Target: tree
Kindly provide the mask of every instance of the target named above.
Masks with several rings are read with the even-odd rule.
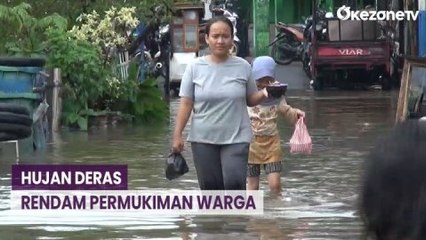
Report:
[[[52,13],[56,13],[67,18],[72,25],[76,18],[82,13],[88,13],[94,10],[98,12],[107,11],[112,5],[118,8],[123,7],[136,7],[140,16],[144,20],[149,19],[145,17],[147,12],[154,7],[160,5],[166,6],[169,15],[173,11],[175,3],[186,2],[193,3],[200,2],[200,0],[128,0],[75,0],[71,1],[55,0],[42,0],[38,1],[31,1],[34,17],[43,17]],[[16,6],[26,1],[24,0],[9,0],[3,5],[8,6]]]
[[[55,13],[54,14],[46,15],[41,18],[34,17],[31,13],[32,6],[24,2],[23,2],[18,5],[11,7],[0,5],[0,24],[3,26],[8,26],[8,28],[2,28],[0,33],[3,41],[0,45],[0,52],[6,52],[12,55],[18,54],[28,56],[41,54],[44,50],[46,37],[44,33],[48,28],[65,29],[67,28],[67,23],[66,19]]]

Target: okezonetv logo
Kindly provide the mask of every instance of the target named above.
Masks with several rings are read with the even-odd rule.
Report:
[[[402,11],[388,11],[382,10],[378,11],[372,10],[360,10],[352,11],[350,7],[346,6],[341,6],[337,11],[337,17],[342,20],[351,20],[374,21],[402,21],[404,20],[413,21],[417,20],[419,12],[417,11],[406,10]]]

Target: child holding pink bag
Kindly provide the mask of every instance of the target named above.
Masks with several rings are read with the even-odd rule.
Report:
[[[271,96],[260,105],[248,108],[248,110],[254,137],[250,145],[247,174],[248,190],[259,190],[259,185],[261,168],[263,168],[267,176],[269,187],[272,193],[277,193],[281,192],[281,177],[283,152],[282,152],[277,124],[278,116],[280,115],[293,125],[299,121],[303,121],[305,114],[301,109],[293,108],[287,104],[283,95],[278,96]],[[262,89],[269,85],[275,83],[275,73],[276,63],[270,56],[262,56],[254,59],[252,66],[252,78],[254,78],[259,89]]]

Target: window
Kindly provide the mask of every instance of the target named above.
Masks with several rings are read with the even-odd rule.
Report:
[[[184,31],[185,39],[185,48],[188,49],[194,49],[194,50],[198,49],[198,29],[197,25],[186,25],[184,26],[185,32]]]
[[[198,10],[190,10],[186,9],[182,10],[180,16],[176,16],[173,21],[173,43],[174,51],[179,52],[194,52],[198,51],[199,45],[199,14]]]
[[[184,50],[184,46],[183,41],[184,37],[183,28],[178,26],[175,26],[174,30],[173,28],[173,47],[174,51],[179,52],[183,52]]]
[[[183,19],[179,17],[177,17],[173,19],[173,23],[176,25],[182,25],[183,23]]]
[[[184,19],[187,20],[189,20],[198,21],[197,12],[195,11],[187,11],[182,15],[184,15]]]

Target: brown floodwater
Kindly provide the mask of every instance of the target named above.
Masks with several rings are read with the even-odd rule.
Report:
[[[294,129],[284,121],[280,121],[279,126],[282,138],[282,145],[285,151],[284,170],[282,175],[283,191],[282,196],[277,199],[268,197],[267,184],[263,175],[261,186],[266,192],[264,215],[243,217],[233,216],[194,216],[132,216],[108,214],[96,216],[62,216],[53,214],[39,215],[13,212],[9,209],[11,166],[16,162],[13,144],[0,144],[0,239],[199,239],[359,239],[361,232],[361,224],[357,216],[357,196],[363,160],[377,138],[390,129],[393,124],[397,98],[397,92],[365,91],[353,91],[349,92],[335,91],[312,92],[308,91],[288,91],[288,103],[306,111],[308,128],[314,143],[312,155],[289,155],[288,142]],[[63,131],[53,135],[46,151],[29,152],[23,149],[19,163],[47,163],[128,164],[129,190],[161,190],[165,192],[171,189],[198,189],[196,177],[189,146],[187,144],[184,154],[191,170],[183,177],[173,181],[166,180],[164,176],[164,161],[170,148],[170,137],[174,124],[173,120],[178,106],[177,98],[170,101],[171,119],[167,124],[134,127],[123,126],[106,129],[102,128],[93,129],[87,133]]]

